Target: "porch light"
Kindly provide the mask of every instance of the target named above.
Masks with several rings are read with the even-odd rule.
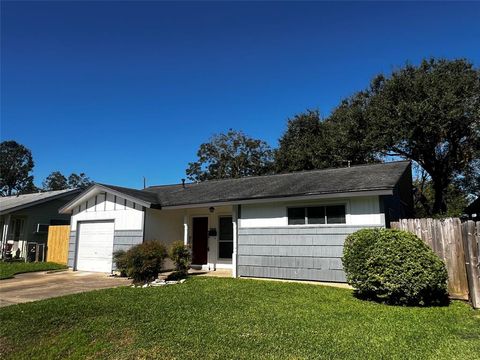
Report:
[[[214,213],[215,209],[214,207],[210,207],[209,210],[210,213]]]

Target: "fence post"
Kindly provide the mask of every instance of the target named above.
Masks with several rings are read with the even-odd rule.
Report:
[[[480,308],[480,265],[479,254],[480,222],[475,223],[472,221],[468,221],[462,224],[463,228],[463,241],[465,253],[465,264],[469,289],[470,299],[474,308]]]

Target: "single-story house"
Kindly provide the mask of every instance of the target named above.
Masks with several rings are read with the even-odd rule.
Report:
[[[280,278],[343,282],[345,278],[341,261],[344,240],[347,235],[363,228],[388,226],[390,220],[410,216],[413,206],[411,164],[405,161],[281,174],[148,187],[142,190],[102,184],[95,184],[60,209],[62,214],[72,214],[69,254],[69,266],[76,270],[111,272],[114,268],[112,253],[149,240],[156,240],[168,244],[179,240],[192,247],[192,266],[208,270],[223,268],[231,269],[233,276]]]
[[[46,250],[48,231],[49,225],[68,225],[71,217],[67,214],[59,214],[58,209],[70,201],[79,194],[82,190],[70,190],[65,190],[42,192],[29,194],[0,197],[0,232],[1,236],[0,251],[0,258],[20,256],[18,257],[25,258],[31,261],[43,261],[46,256]]]

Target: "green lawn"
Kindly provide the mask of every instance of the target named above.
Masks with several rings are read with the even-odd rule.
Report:
[[[22,262],[0,262],[0,279],[5,279],[12,278],[16,274],[30,272],[51,270],[64,269],[68,266],[55,263],[47,262],[28,263]]]
[[[0,309],[0,346],[4,359],[11,358],[31,359],[90,358],[136,359],[140,358],[181,359],[304,359],[480,359],[480,312],[472,310],[466,303],[454,302],[449,307],[431,308],[412,308],[388,306],[355,299],[350,290],[295,283],[197,277],[189,279],[183,284],[157,288],[133,288],[127,287],[91,292],[31,303],[12,306]]]

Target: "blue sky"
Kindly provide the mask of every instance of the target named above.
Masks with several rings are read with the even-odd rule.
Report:
[[[1,11],[1,140],[14,139],[31,149],[36,163],[34,173],[37,185],[52,171],[85,172],[96,181],[134,187],[142,187],[142,176],[146,176],[149,185],[177,182],[184,176],[188,162],[195,160],[198,146],[213,134],[232,128],[242,130],[275,146],[285,127],[288,118],[308,108],[318,108],[325,116],[345,97],[366,87],[376,73],[389,72],[407,61],[417,63],[424,57],[465,57],[480,67],[480,3],[408,3],[244,2],[176,2],[3,2]]]

